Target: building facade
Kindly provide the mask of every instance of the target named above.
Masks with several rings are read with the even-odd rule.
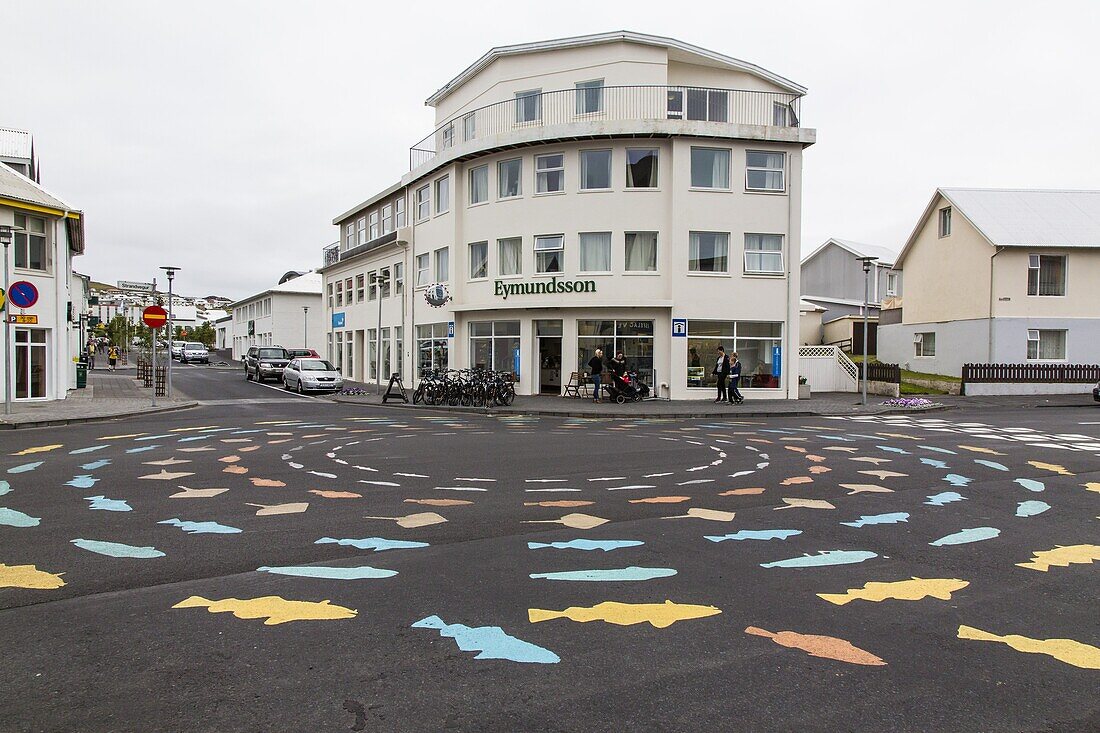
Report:
[[[65,399],[68,390],[76,387],[76,371],[72,358],[80,354],[81,314],[86,298],[83,283],[73,283],[73,258],[84,252],[84,214],[44,189],[40,184],[6,165],[0,165],[0,226],[16,227],[13,240],[7,252],[11,285],[23,293],[37,292],[36,300],[22,307],[11,299],[12,287],[3,313],[18,320],[10,326],[11,369],[3,365],[15,401],[43,401]],[[18,284],[29,284],[34,290]]]
[[[879,332],[879,359],[904,364],[917,371],[959,376],[964,363],[1018,363],[1037,362],[1100,363],[1100,314],[1095,291],[1100,284],[1100,191],[977,189],[938,189],[918,221],[895,265],[906,277],[906,292],[886,311]]]
[[[325,317],[321,294],[321,276],[313,271],[304,274],[290,273],[273,287],[229,305],[230,323],[219,323],[217,329],[225,332],[216,343],[217,348],[232,348],[232,359],[240,360],[251,346],[281,346],[285,348],[312,348],[321,354],[324,347]]]
[[[708,395],[716,347],[739,352],[746,377],[746,395],[796,398],[799,331],[799,269],[803,149],[815,141],[815,132],[800,125],[799,106],[806,89],[760,67],[674,40],[623,32],[495,48],[426,100],[436,110],[436,130],[409,150],[411,169],[398,183],[335,218],[341,241],[325,250],[324,291],[332,358],[350,379],[371,382],[399,371],[408,385],[429,369],[480,367],[517,374],[517,393],[560,393],[573,372],[582,372],[598,347],[609,357],[618,350],[660,396],[681,399]]]

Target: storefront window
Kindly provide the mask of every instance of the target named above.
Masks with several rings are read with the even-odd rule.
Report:
[[[578,320],[578,371],[589,372],[588,363],[595,354],[597,348],[602,349],[605,363],[618,351],[623,351],[627,369],[633,371],[637,371],[641,380],[652,387],[653,367],[653,336],[654,328],[652,320]]]
[[[47,367],[46,348],[46,331],[38,329],[15,329],[15,399],[33,399],[46,397],[46,371]]]
[[[742,366],[742,376],[741,387],[746,388],[779,388],[780,378],[773,376],[773,348],[782,346],[782,322],[718,321],[689,320],[688,329],[687,387],[715,387],[717,378],[712,374],[717,358],[717,348],[720,344],[730,356],[737,353]]]
[[[519,376],[516,359],[519,348],[520,321],[484,321],[470,323],[470,343],[471,367],[503,372],[515,372]]]
[[[447,335],[448,329],[447,323],[416,325],[417,356],[417,365],[418,377],[423,377],[432,370],[447,369],[449,365],[449,352]]]

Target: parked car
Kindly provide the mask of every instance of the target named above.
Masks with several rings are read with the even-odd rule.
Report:
[[[341,374],[331,362],[317,358],[295,358],[289,362],[283,372],[282,379],[285,388],[289,390],[294,389],[300,394],[310,391],[340,391],[343,387],[343,379]]]
[[[246,380],[255,379],[261,383],[270,377],[277,380],[282,376],[285,367],[290,360],[289,354],[281,347],[254,347],[248,349],[243,360],[244,364]]]
[[[303,348],[301,349],[288,349],[288,352],[291,358],[311,358],[318,359],[322,357],[315,350]]]
[[[171,354],[171,358],[178,360],[181,359],[182,352],[185,342],[179,341],[173,341],[170,346]]]
[[[197,342],[188,342],[183,345],[180,359],[181,363],[202,363],[209,364],[209,353],[204,344]]]

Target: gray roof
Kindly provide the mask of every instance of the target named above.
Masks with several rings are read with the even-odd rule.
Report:
[[[955,207],[995,246],[1056,247],[1100,247],[1100,191],[943,188],[939,192]]]
[[[76,209],[67,203],[46,191],[43,187],[26,177],[4,165],[0,165],[0,197],[12,199],[55,209],[72,211]]]
[[[848,251],[857,257],[869,256],[878,258],[878,265],[890,266],[894,264],[898,255],[896,251],[884,246],[862,243],[844,239],[831,238],[803,258],[801,262],[805,263],[814,257],[830,244],[834,244]]]

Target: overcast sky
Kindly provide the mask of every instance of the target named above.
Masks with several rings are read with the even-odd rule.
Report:
[[[33,131],[45,186],[87,213],[87,252],[75,266],[99,281],[150,280],[159,265],[180,265],[179,291],[240,298],[270,286],[287,270],[319,267],[322,247],[338,238],[331,218],[397,180],[408,169],[408,146],[430,132],[434,116],[422,101],[492,46],[623,29],[672,37],[763,66],[808,87],[802,123],[818,130],[818,142],[805,153],[803,251],[833,236],[900,248],[936,186],[1100,188],[1100,147],[1094,139],[1100,111],[1094,76],[1100,65],[1100,4],[1093,2],[670,2],[519,2],[435,3],[228,1],[153,2],[0,0],[0,125]]]

